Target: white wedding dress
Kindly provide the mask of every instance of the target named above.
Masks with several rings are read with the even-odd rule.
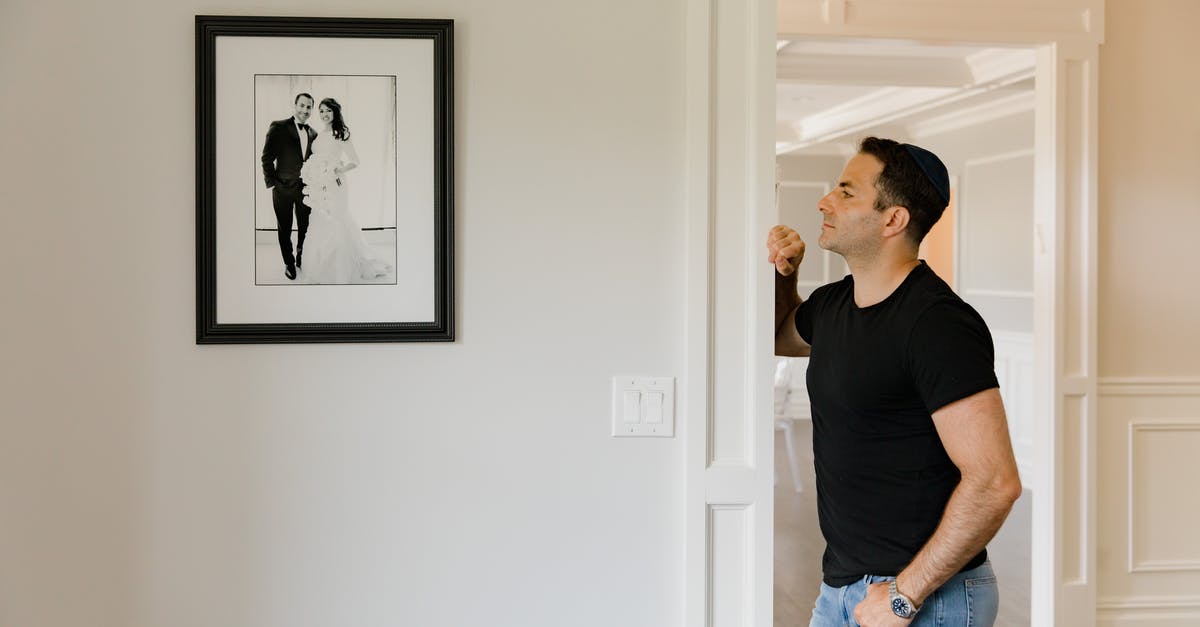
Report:
[[[319,133],[313,141],[311,155],[304,163],[301,170],[305,203],[312,209],[302,259],[301,278],[305,283],[322,284],[348,284],[379,283],[395,274],[392,264],[378,257],[364,239],[361,228],[348,209],[348,195],[347,178],[344,172],[340,178],[333,173],[335,167],[358,163],[358,157],[350,140],[336,140],[327,129]]]

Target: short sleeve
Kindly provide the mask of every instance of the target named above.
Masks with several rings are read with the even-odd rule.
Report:
[[[814,306],[811,298],[803,301],[797,310],[794,319],[797,332],[804,341],[810,345],[812,344],[812,323]]]
[[[908,363],[913,382],[927,409],[931,414],[949,404],[984,390],[999,387],[995,373],[993,341],[985,322],[975,310],[962,301],[945,301],[933,305],[922,314],[911,331],[907,353]]]

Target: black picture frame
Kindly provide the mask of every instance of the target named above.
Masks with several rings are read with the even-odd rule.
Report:
[[[454,341],[453,116],[453,19],[425,19],[327,18],[197,15],[196,20],[196,343],[201,344],[404,342],[443,342]],[[224,43],[272,46],[273,38],[294,38],[287,45],[310,43],[322,50],[335,50],[344,42],[350,60],[364,46],[413,46],[388,41],[428,40],[432,45],[432,153],[419,172],[432,171],[432,216],[421,216],[433,240],[425,245],[433,260],[422,254],[420,266],[433,270],[432,281],[423,270],[420,276],[422,298],[412,297],[423,313],[418,319],[406,319],[396,306],[365,307],[352,313],[353,320],[292,319],[289,314],[265,314],[249,321],[223,312],[218,297],[222,280],[232,283],[219,259],[224,250],[243,250],[241,238],[222,236],[218,221],[236,215],[225,200],[230,195],[218,177],[224,161],[236,157],[239,167],[246,156],[241,141],[218,143],[222,124],[229,124],[228,104],[217,105],[223,88],[236,85],[240,90],[247,78],[244,71],[220,73],[217,47]],[[397,286],[319,285],[322,303],[346,295],[384,293],[383,301],[409,298],[408,292]],[[265,302],[275,298],[311,296],[288,284],[244,287],[240,276],[236,288]],[[397,255],[396,274],[407,271]],[[254,104],[238,101],[238,107],[253,108]],[[399,159],[393,159],[394,168],[400,169]],[[240,42],[232,38],[257,38]],[[281,307],[262,307],[277,312]]]

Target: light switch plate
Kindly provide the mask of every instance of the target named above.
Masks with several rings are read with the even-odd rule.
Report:
[[[675,379],[670,377],[615,376],[612,382],[612,436],[617,437],[674,437],[674,389]],[[639,399],[636,416],[628,415],[633,408],[626,405],[635,396]],[[661,408],[651,407],[649,403],[655,403],[661,398]],[[659,419],[651,423],[650,418]]]

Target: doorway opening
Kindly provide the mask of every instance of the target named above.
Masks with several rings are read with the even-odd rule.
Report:
[[[841,258],[815,246],[821,222],[815,203],[835,185],[839,173],[862,137],[873,135],[921,145],[942,157],[951,175],[952,204],[922,245],[920,256],[988,321],[996,349],[996,367],[1025,491],[998,535],[989,545],[989,554],[1001,585],[1001,607],[997,625],[1030,624],[1034,471],[1034,214],[1036,55],[1034,47],[923,43],[893,40],[798,38],[777,41],[776,144],[778,222],[795,228],[810,246],[797,281],[802,296],[849,273]],[[824,543],[817,525],[808,400],[803,378],[808,360],[782,358],[776,368],[774,412],[778,429],[775,450],[774,625],[807,624],[819,587]]]

